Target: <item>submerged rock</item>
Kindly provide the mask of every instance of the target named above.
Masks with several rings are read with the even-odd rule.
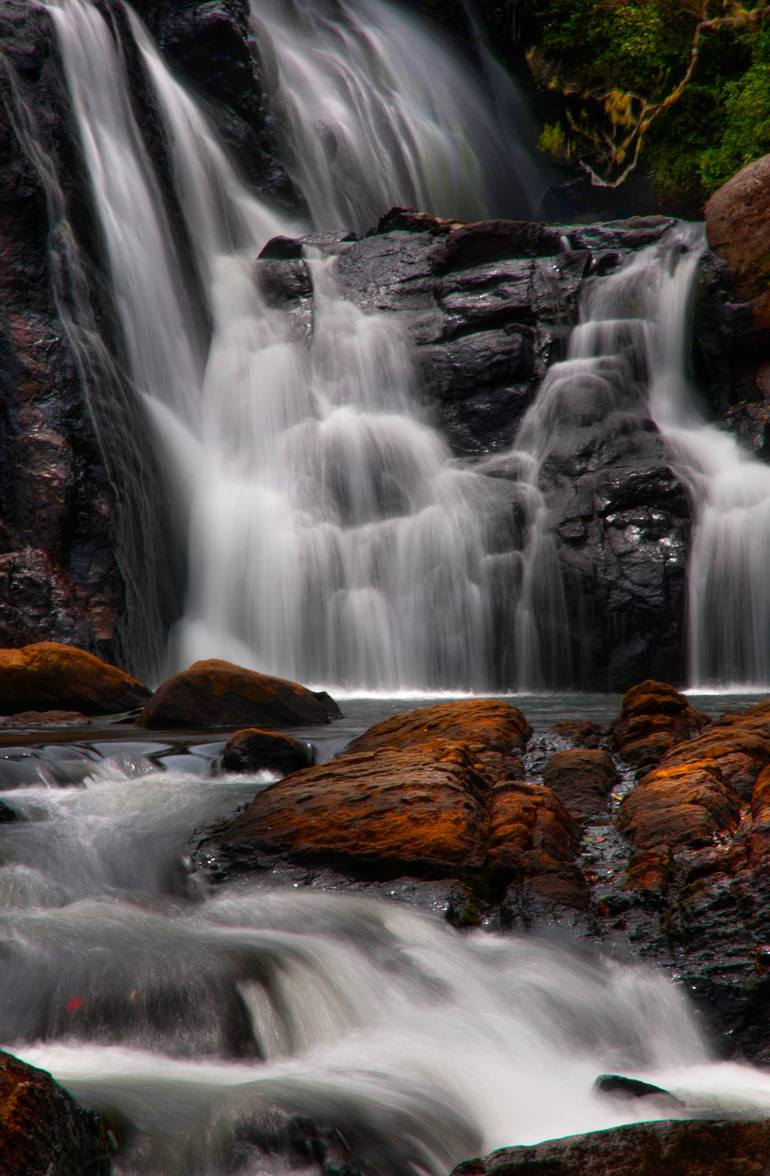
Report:
[[[281,726],[309,725],[329,722],[340,715],[339,709],[326,692],[312,692],[295,682],[255,672],[222,660],[212,659],[196,662],[186,670],[174,675],[161,684],[145,706],[138,721],[144,727],[167,728],[239,727],[262,724]]]
[[[108,1176],[112,1170],[111,1151],[106,1132],[95,1113],[81,1107],[44,1071],[31,1066],[6,1053],[0,1052],[0,1172],[13,1176],[71,1176],[75,1173],[87,1173],[91,1176]]]
[[[484,1158],[465,1162],[453,1169],[452,1176],[526,1176],[536,1173],[546,1176],[634,1176],[661,1176],[665,1173],[695,1176],[764,1176],[770,1163],[770,1122],[699,1121],[671,1122],[664,1121],[626,1126],[550,1141],[533,1146],[505,1148]]]
[[[12,715],[31,710],[56,709],[76,711],[86,714],[106,714],[130,710],[142,705],[150,695],[150,691],[136,679],[82,649],[53,642],[40,642],[17,649],[0,649],[0,713]]]

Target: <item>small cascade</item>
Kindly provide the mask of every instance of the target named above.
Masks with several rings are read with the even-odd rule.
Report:
[[[580,412],[583,391],[588,392],[597,412],[620,408],[637,413],[645,406],[666,441],[674,470],[689,491],[693,513],[693,534],[688,570],[689,675],[691,684],[699,688],[736,685],[760,688],[770,682],[770,603],[766,592],[770,576],[770,469],[747,454],[731,436],[704,421],[688,372],[690,300],[698,264],[705,242],[701,224],[674,226],[659,244],[640,251],[620,272],[591,282],[583,303],[583,322],[572,335],[570,353],[578,367],[576,385],[569,378],[562,394],[558,394],[561,366],[557,364],[545,382],[557,390],[557,414],[569,403],[569,411]],[[547,438],[558,421],[543,421],[543,438]]]

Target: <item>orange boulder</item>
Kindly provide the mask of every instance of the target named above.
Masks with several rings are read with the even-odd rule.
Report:
[[[61,710],[76,711],[86,714],[107,714],[131,710],[144,704],[151,692],[137,680],[83,649],[54,642],[42,642],[15,649],[0,649],[0,714],[10,715],[28,711]]]
[[[652,767],[675,744],[694,735],[708,723],[708,718],[690,705],[686,697],[669,684],[648,680],[629,689],[624,696],[620,717],[613,725],[610,736],[610,747],[629,763],[640,768]]]
[[[323,692],[315,693],[295,682],[252,671],[222,660],[212,659],[197,662],[184,671],[173,676],[160,685],[146,705],[139,720],[140,725],[152,728],[220,728],[254,726],[290,726],[326,723],[340,715],[339,709],[330,697]]]

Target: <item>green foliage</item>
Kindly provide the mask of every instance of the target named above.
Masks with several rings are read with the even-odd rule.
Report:
[[[642,162],[646,164],[658,195],[696,204],[748,162],[770,151],[770,20],[765,18],[750,25],[721,24],[702,33],[696,68],[684,87],[701,5],[685,0],[533,0],[534,26],[530,65],[537,80],[563,96],[564,118],[543,128],[540,147],[562,161],[575,154],[608,175],[620,175],[637,145],[625,132],[636,121]],[[740,8],[727,0],[712,0],[708,14],[711,19],[735,15]],[[660,106],[649,120],[644,111]],[[748,3],[743,10],[760,7]]]

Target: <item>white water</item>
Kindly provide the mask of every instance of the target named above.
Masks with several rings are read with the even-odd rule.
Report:
[[[307,262],[313,288],[312,341],[298,337],[290,317],[265,303],[254,258],[269,236],[298,231],[243,187],[196,103],[169,74],[135,16],[131,24],[167,135],[175,183],[213,331],[201,332],[199,311],[184,290],[184,269],[131,105],[123,56],[100,14],[85,0],[51,6],[104,238],[133,381],[145,403],[157,445],[174,478],[179,524],[188,537],[189,583],[185,615],[172,637],[171,660],[176,667],[200,656],[222,656],[257,668],[345,689],[479,689],[490,684],[492,617],[497,599],[509,590],[503,572],[520,573],[521,558],[493,554],[512,491],[502,483],[459,467],[416,405],[411,358],[395,321],[361,312],[337,292],[332,263],[320,256]],[[343,6],[344,19],[292,6],[254,5],[265,60],[271,63],[296,181],[306,196],[316,225],[366,224],[398,201],[443,210],[441,199],[471,217],[488,212],[481,175],[502,144],[493,116],[485,114],[479,82],[417,22],[372,2],[363,14]],[[394,172],[382,185],[375,163],[386,147]],[[319,93],[327,104],[320,122],[316,106]]]
[[[550,371],[546,384],[555,391],[555,415],[565,410],[564,389],[575,407],[575,375],[580,388],[590,383],[591,412],[639,411],[638,396],[643,395],[650,414],[666,441],[674,470],[689,491],[693,512],[693,536],[688,566],[689,679],[693,689],[721,689],[739,683],[744,690],[762,689],[770,680],[770,469],[744,451],[732,436],[705,422],[688,374],[689,323],[694,279],[704,240],[702,225],[679,225],[658,245],[642,250],[618,273],[592,283],[582,310],[583,323],[572,335],[566,383],[562,386],[563,364]],[[545,446],[557,419],[549,421],[546,408],[541,434]],[[537,407],[547,404],[542,392]],[[578,396],[577,411],[585,411]]]
[[[277,1176],[291,1170],[317,1176],[319,1168],[308,1159],[288,1168],[286,1118],[301,1116],[338,1130],[372,1176],[443,1176],[459,1159],[501,1146],[670,1114],[660,1107],[612,1103],[593,1094],[592,1083],[601,1071],[634,1074],[670,1088],[697,1110],[706,1106],[766,1113],[770,1108],[770,1078],[748,1067],[712,1065],[681,993],[652,971],[615,964],[529,937],[454,933],[439,919],[385,901],[267,885],[231,885],[210,896],[188,874],[182,851],[192,828],[252,796],[256,781],[143,771],[163,747],[144,743],[94,767],[81,788],[48,788],[22,783],[6,796],[26,823],[0,826],[3,984],[0,988],[0,1039],[9,1050],[52,1071],[80,1099],[105,1111],[124,1143],[115,1163],[119,1176],[222,1176],[239,1154],[245,1176]]]

